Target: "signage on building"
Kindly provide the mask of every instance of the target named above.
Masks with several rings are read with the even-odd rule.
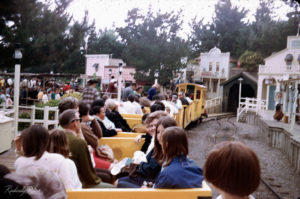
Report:
[[[203,76],[210,77],[215,76],[213,72],[201,72],[201,75],[199,76]]]

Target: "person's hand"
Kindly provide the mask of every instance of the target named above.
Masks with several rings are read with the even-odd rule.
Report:
[[[135,138],[135,142],[138,143],[141,141],[141,137],[143,136],[139,135]]]
[[[122,132],[122,129],[118,128],[114,129],[117,131],[115,132]]]

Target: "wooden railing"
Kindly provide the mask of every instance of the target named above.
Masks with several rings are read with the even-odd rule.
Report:
[[[259,100],[255,98],[241,98],[239,102],[239,105],[237,111],[237,121],[239,121],[240,117],[241,116],[243,112],[246,112],[246,114],[249,110],[255,112],[257,114],[258,114],[260,110],[265,110],[267,109],[266,100]]]

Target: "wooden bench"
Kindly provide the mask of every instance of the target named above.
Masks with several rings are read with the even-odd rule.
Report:
[[[143,137],[139,143],[136,143],[135,141],[135,137],[106,137],[104,138],[99,139],[99,145],[104,145],[106,144],[112,148],[114,155],[115,159],[119,160],[119,161],[126,157],[128,157],[132,158],[135,151],[140,151],[145,140]]]
[[[135,126],[135,125],[143,123],[142,122],[142,115],[138,114],[121,114],[122,116],[127,122],[131,129],[132,128]]]
[[[71,190],[67,190],[68,199],[99,199],[103,198],[112,199],[135,199],[139,198],[146,199],[212,199],[212,192],[210,188],[204,180],[201,188],[179,189],[135,189],[131,188],[125,189],[126,188],[100,189],[91,189]]]
[[[125,132],[118,132],[118,134],[112,137],[121,137],[119,138],[124,137],[129,137],[134,138],[138,136],[139,135],[144,135],[144,133],[139,133]]]

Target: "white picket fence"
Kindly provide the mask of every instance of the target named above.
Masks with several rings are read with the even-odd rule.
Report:
[[[210,113],[215,113],[223,111],[221,110],[222,108],[222,97],[220,96],[218,97],[206,100],[206,102],[205,107],[209,114]]]
[[[37,124],[43,124],[44,127],[48,129],[50,125],[54,125],[55,128],[59,127],[58,126],[58,118],[59,114],[58,107],[52,107],[46,106],[41,108],[34,105],[30,106],[19,106],[19,113],[26,112],[30,114],[30,118],[18,118],[18,123],[30,123],[30,125]],[[10,109],[3,107],[0,110],[3,111],[6,116],[14,118],[13,116],[14,114],[14,109]],[[37,119],[36,116],[36,110],[40,110],[43,111],[43,119]],[[54,112],[54,117],[53,119],[49,119],[49,116],[51,112]],[[15,128],[18,126],[15,120],[15,125],[14,123]]]
[[[237,120],[238,122],[243,112],[253,111],[254,112],[257,114],[258,114],[260,110],[265,110],[267,109],[266,100],[259,100],[255,98],[241,98],[239,102],[239,105],[237,111]]]

